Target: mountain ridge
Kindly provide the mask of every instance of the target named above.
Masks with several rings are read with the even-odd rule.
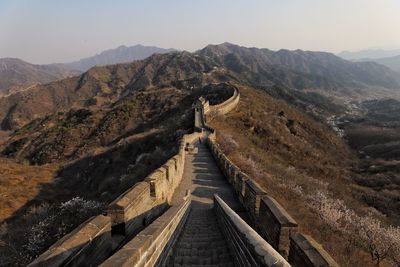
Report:
[[[290,87],[307,88],[310,83],[315,83],[319,86],[330,87],[334,88],[339,86],[358,87],[362,86],[366,84],[374,86],[381,86],[392,89],[400,89],[400,79],[396,73],[387,67],[376,64],[366,63],[360,64],[341,59],[333,54],[325,52],[318,52],[298,50],[291,51],[283,49],[276,52],[263,48],[263,49],[242,47],[228,43],[224,43],[220,45],[210,45],[196,52],[206,56],[214,55],[213,59],[218,62],[228,64],[236,64],[237,71],[264,72],[276,72],[276,66],[282,67],[286,74],[279,71],[281,75],[278,80],[296,79],[296,82],[289,83]],[[251,66],[240,66],[250,59],[252,60]]]
[[[136,60],[141,60],[146,58],[156,53],[167,53],[177,51],[176,49],[170,48],[167,49],[154,46],[145,46],[138,44],[139,45],[129,46],[122,45],[116,48],[112,49],[105,50],[93,56],[87,57],[76,61],[65,63],[55,63],[55,65],[61,65],[67,68],[72,69],[76,69],[82,71],[86,71],[92,67],[97,66],[125,63]]]
[[[356,60],[356,62],[375,62],[382,65],[386,66],[399,73],[400,73],[400,55],[395,56],[380,58],[375,58],[377,59],[371,58],[365,58]]]
[[[384,50],[386,49],[365,49],[367,50],[355,51],[343,51],[337,54],[337,56],[349,60],[357,60],[365,58],[375,59],[387,57],[391,57],[395,56],[400,55],[400,49]]]
[[[61,66],[38,65],[27,62],[17,58],[0,58],[0,94],[6,92],[11,92],[16,89],[42,83],[47,83],[56,80],[61,79],[80,74],[80,72],[75,70],[67,69]]]
[[[120,46],[114,49],[105,50],[100,53],[93,56],[81,59],[77,61],[66,63],[38,64],[33,64],[18,58],[0,58],[0,96],[9,94],[37,84],[43,84],[51,82],[80,74],[97,65],[99,66],[126,63],[131,61],[144,59],[156,53],[169,53],[177,50],[171,48],[167,49],[151,46],[136,45],[131,47],[124,46]]]
[[[94,67],[80,76],[74,77],[44,85],[0,99],[0,120],[2,129],[15,129],[34,119],[59,110],[73,107],[80,108],[95,106],[103,107],[114,103],[139,89],[172,87],[179,89],[205,85],[207,79],[226,81],[234,80],[247,83],[253,86],[263,88],[271,94],[281,94],[292,95],[299,91],[303,96],[308,89],[318,89],[320,93],[341,90],[348,94],[359,91],[359,94],[375,93],[380,88],[395,92],[400,88],[400,79],[392,70],[375,63],[353,63],[339,58],[332,54],[321,52],[310,52],[298,50],[293,51],[285,50],[274,52],[268,49],[247,48],[227,43],[219,45],[211,45],[193,53],[181,52],[162,54],[155,54],[145,59],[128,63]]]

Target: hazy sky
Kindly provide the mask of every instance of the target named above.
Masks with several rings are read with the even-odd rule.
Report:
[[[0,0],[0,57],[17,57],[35,63],[65,62],[93,55],[106,49],[114,48],[120,45],[130,45],[139,44],[181,49],[192,51],[201,48],[210,43],[221,43],[226,41],[246,46],[266,47],[272,49],[286,48],[291,49],[319,50],[335,52],[376,47],[400,48],[400,0],[140,0]]]

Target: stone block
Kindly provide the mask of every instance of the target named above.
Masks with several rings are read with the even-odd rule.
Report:
[[[89,219],[74,230],[55,243],[53,246],[40,256],[28,266],[84,266],[80,264],[86,260],[91,262],[95,265],[104,260],[107,256],[111,254],[112,248],[111,226],[111,222],[110,218],[102,215],[98,215]]]
[[[129,190],[123,195],[111,203],[108,208],[108,213],[111,218],[112,222],[113,229],[113,233],[124,235],[131,234],[140,223],[137,221],[143,219],[144,214],[151,209],[153,205],[150,194],[150,184],[146,182],[139,182],[133,187]]]
[[[290,241],[290,246],[289,261],[293,267],[339,267],[339,266],[328,253],[324,250],[322,246],[318,243],[310,236],[298,233],[291,236]]]
[[[290,236],[297,232],[297,223],[276,200],[269,196],[263,196],[260,203],[258,227],[261,234],[284,258],[288,258],[290,243]]]
[[[262,196],[266,196],[266,192],[262,190],[260,186],[255,182],[251,179],[249,179],[245,181],[244,194],[244,205],[250,214],[250,215],[253,219],[254,223],[256,222],[258,217],[261,198]]]
[[[237,175],[236,177],[237,179],[235,180],[236,182],[233,186],[238,196],[240,202],[243,204],[244,199],[245,195],[245,182],[251,178],[246,174],[240,171]]]
[[[283,266],[288,267],[290,266],[286,260],[276,251],[254,230],[220,198],[215,195],[214,198],[214,208],[217,215],[218,222],[226,239],[230,243],[230,247],[235,251],[234,256],[239,263],[239,266]]]

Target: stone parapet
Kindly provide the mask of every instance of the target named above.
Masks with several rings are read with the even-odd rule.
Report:
[[[205,109],[205,114],[212,114],[213,116],[226,114],[231,111],[238,105],[240,98],[240,94],[238,88],[230,84],[228,85],[233,87],[234,91],[233,95],[227,100],[220,104],[216,105],[211,105]]]
[[[332,258],[323,248],[320,244],[319,244],[310,236],[298,233],[291,236],[291,243],[290,247],[289,260],[294,267],[340,267]]]
[[[288,258],[290,242],[290,236],[297,232],[297,223],[286,211],[275,199],[269,196],[262,196],[260,203],[258,227],[260,233],[284,258]]]
[[[214,198],[214,207],[221,229],[233,252],[235,258],[235,262],[240,266],[284,266],[290,267],[289,263],[276,251],[255,231],[220,198],[215,195]]]
[[[51,246],[46,252],[41,255],[30,264],[28,266],[34,267],[45,266],[53,267],[54,266],[87,266],[87,262],[90,262],[92,266],[95,266],[102,262],[112,251],[111,222],[110,218],[102,215],[98,215],[89,219],[78,227]]]
[[[170,208],[162,215],[119,250],[102,264],[100,266],[106,267],[123,266],[164,266],[164,265],[181,230],[186,221],[190,208],[191,199],[188,192],[187,195],[181,203]]]
[[[299,266],[338,266],[336,265],[317,265],[322,262],[316,255],[327,255],[320,244],[314,241],[299,243],[298,238],[294,239],[291,237],[297,233],[297,223],[276,200],[266,194],[266,193],[253,179],[244,173],[226,157],[216,142],[216,133],[215,131],[207,137],[207,143],[221,171],[226,177],[228,181],[233,187],[239,200],[247,210],[250,222],[261,236],[273,246],[284,258],[288,259],[293,266],[302,262],[306,262],[311,265],[296,265]],[[336,264],[328,254],[330,260],[330,264]],[[302,243],[303,246],[297,245]],[[311,251],[314,254],[310,255]]]
[[[78,266],[80,261],[86,259],[95,263],[100,263],[112,254],[113,250],[117,246],[133,237],[168,209],[169,203],[176,188],[182,179],[183,171],[185,160],[185,146],[197,140],[204,135],[200,133],[193,133],[182,136],[179,146],[178,153],[170,159],[162,166],[154,171],[141,182],[137,183],[112,202],[107,209],[107,216],[102,215],[95,217],[93,222],[87,221],[57,242],[33,262],[31,266]],[[92,224],[99,221],[100,219],[108,222],[107,226],[107,230],[94,237],[86,233],[87,229],[92,229]],[[84,233],[80,233],[83,228]]]
[[[124,236],[128,238],[132,237],[145,227],[156,217],[162,213],[167,207],[166,203],[160,202],[159,205],[155,205],[155,202],[151,196],[150,189],[151,185],[147,182],[139,182],[126,192],[110,204],[107,210],[107,214],[110,216],[112,223],[112,233]]]
[[[254,181],[249,178],[245,180],[244,185],[244,205],[245,207],[253,218],[254,223],[257,223],[258,221],[261,198],[262,197],[267,195],[265,191]]]

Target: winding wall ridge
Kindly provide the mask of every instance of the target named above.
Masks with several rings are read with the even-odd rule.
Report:
[[[142,182],[137,183],[117,198],[108,206],[106,215],[101,215],[90,218],[85,222],[59,240],[28,266],[76,266],[90,261],[90,265],[98,265],[106,259],[117,249],[130,240],[149,225],[169,208],[169,204],[176,188],[182,180],[183,171],[185,160],[185,148],[187,144],[193,142],[203,135],[202,131],[183,135],[180,143],[178,153],[167,161],[167,162],[147,176]],[[204,100],[201,104],[202,111],[195,116],[195,126],[202,128],[205,126],[205,113],[207,113],[212,109],[208,102]],[[235,89],[234,95],[224,103],[218,105],[218,109],[227,110],[232,109],[232,104],[238,97],[238,91]],[[169,214],[175,209],[170,209]],[[200,114],[199,118],[196,116]]]
[[[28,266],[97,266],[103,262],[103,266],[145,266],[162,265],[183,225],[190,209],[190,197],[186,197],[178,204],[170,207],[172,195],[182,179],[186,146],[201,137],[208,135],[207,143],[219,167],[233,188],[237,197],[247,211],[251,222],[257,234],[243,221],[233,214],[222,200],[216,197],[215,208],[226,236],[232,237],[247,248],[242,249],[232,242],[235,251],[247,259],[257,259],[261,266],[287,266],[284,259],[288,259],[292,266],[338,266],[322,247],[310,237],[297,232],[297,224],[285,210],[256,183],[227,158],[216,142],[216,131],[206,125],[206,115],[218,115],[225,114],[234,109],[239,103],[240,95],[238,88],[231,85],[234,89],[233,97],[218,105],[212,106],[202,97],[195,105],[195,130],[200,131],[182,136],[177,154],[171,158],[162,166],[154,171],[141,182],[137,183],[110,204],[105,215],[99,215],[91,218],[58,241]],[[271,246],[267,245],[260,240],[258,234],[267,241]],[[244,261],[240,266],[252,266]],[[275,248],[282,256],[277,255]]]
[[[270,196],[250,177],[246,174],[227,157],[222,151],[216,141],[216,131],[205,124],[206,128],[212,130],[207,139],[207,143],[219,167],[231,185],[232,185],[237,197],[247,211],[251,222],[255,230],[286,259],[289,259],[289,263],[293,266],[319,266],[328,266],[337,267],[339,266],[323,248],[322,246],[309,236],[298,233],[298,224],[276,200]],[[221,114],[225,114],[235,108],[239,102],[240,96],[238,89],[236,88],[233,96],[225,102],[219,105],[214,106],[210,106],[208,113]]]
[[[235,108],[238,104],[240,99],[240,94],[238,88],[232,85],[229,85],[233,87],[234,91],[233,95],[228,99],[222,103],[217,105],[210,105],[209,108],[204,108],[205,114],[209,113],[214,115],[223,115],[229,112]]]

